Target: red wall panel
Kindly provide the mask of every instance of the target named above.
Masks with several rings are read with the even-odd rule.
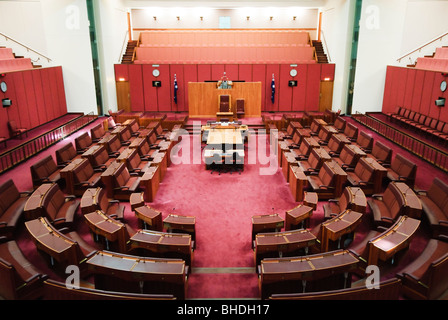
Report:
[[[37,108],[36,99],[34,88],[35,85],[34,80],[32,75],[32,71],[27,71],[22,73],[24,86],[25,86],[24,91],[27,101],[27,107],[23,107],[21,111],[22,114],[28,113],[29,119],[29,124],[28,128],[36,127],[41,124],[37,115],[36,117],[36,112]]]
[[[160,73],[159,77],[152,79],[154,80],[161,81],[162,85],[156,88],[157,98],[158,111],[171,111],[171,88],[173,85],[170,80],[169,65],[159,65],[158,69],[159,69]]]
[[[65,90],[62,67],[57,67],[55,68],[56,78],[57,80],[55,85],[56,85],[58,93],[59,101],[59,116],[65,115],[67,112],[67,108]]]
[[[129,65],[127,64],[116,64],[115,66],[114,64],[115,74],[115,81],[129,81]]]
[[[308,64],[307,80],[306,101],[306,106],[305,111],[318,111],[319,109],[320,92],[321,66],[320,64]]]
[[[446,109],[443,108],[435,105],[435,100],[436,100],[440,97],[444,97],[446,98],[442,93],[440,89],[440,84],[443,80],[447,80],[441,73],[437,72],[434,76],[434,82],[432,96],[430,103],[430,111],[429,115],[434,118],[437,118],[442,121],[447,122],[448,118],[446,115]]]
[[[152,86],[152,81],[155,79],[152,73],[155,68],[152,65],[146,64],[142,66],[143,90],[144,106],[143,110],[132,110],[137,111],[143,111],[154,112],[158,111],[158,107],[157,94],[156,88]]]
[[[51,78],[48,69],[42,69],[42,81],[43,89],[45,104],[45,110],[46,110],[48,122],[55,118],[54,112],[52,95],[51,88],[51,82],[50,84]]]
[[[281,64],[280,67],[280,75],[277,87],[279,91],[279,111],[291,111],[292,107],[293,93],[293,87],[288,87],[288,81],[293,78],[289,75],[291,68],[289,64]]]
[[[252,81],[255,82],[260,82],[262,83],[261,88],[262,86],[261,101],[261,109],[262,111],[266,111],[266,88],[265,90],[266,82],[266,67],[268,66],[261,64],[255,64],[251,66],[253,71],[252,74]],[[269,93],[269,100],[270,98],[270,91]],[[270,85],[270,79],[269,81],[269,87]]]
[[[321,67],[321,81],[334,81],[335,68],[335,64],[322,64]]]
[[[239,65],[235,64],[226,64],[225,67],[225,71],[228,79],[231,80],[240,80],[239,77]]]
[[[422,93],[425,76],[425,72],[422,70],[416,70],[414,85],[414,89],[412,93],[411,92],[412,98],[412,105],[415,106],[417,112],[423,113],[427,110],[421,108],[421,93]]]
[[[207,64],[198,64],[197,67],[197,80],[198,82],[202,82],[210,80],[214,80],[212,78],[212,70],[211,65]]]
[[[17,116],[16,121],[19,126],[30,129],[35,124],[30,122],[30,118],[27,100],[26,87],[23,78],[23,72],[20,72],[13,75],[14,86],[16,99],[15,103],[17,112]],[[35,125],[39,125],[37,122]]]
[[[212,80],[217,81],[221,79],[222,78],[225,71],[225,67],[224,64],[214,64],[212,65],[211,66],[211,78],[205,80]],[[228,76],[226,77],[229,79],[230,79]]]
[[[308,74],[308,70],[307,65],[302,64],[297,66],[297,76],[293,79],[298,81],[297,82],[297,86],[294,90],[293,95],[293,105],[292,109],[295,111],[304,111],[306,107],[307,80]]]
[[[396,88],[397,91],[396,102],[399,106],[404,106],[406,86],[407,82],[408,69],[404,68],[397,68],[397,72],[396,77],[399,77],[397,78],[402,80],[398,82]]]
[[[238,67],[238,74],[239,72],[238,78],[239,80],[248,82],[252,82],[252,65],[250,64],[240,64]]]
[[[421,94],[422,95],[421,102],[421,110],[426,110],[425,113],[429,115],[430,113],[431,108],[433,107],[432,94],[434,83],[434,79],[435,73],[431,72],[425,72],[425,79],[423,87]]]
[[[40,71],[39,70],[35,70],[32,74],[34,83],[34,88],[36,97],[36,101],[37,107],[36,112],[39,119],[39,123],[45,123],[49,121],[45,108],[45,100],[43,90],[42,79],[42,75]]]
[[[411,110],[416,111],[418,112],[419,108],[417,105],[413,105],[412,101],[414,89],[414,85],[415,79],[416,69],[408,69],[407,74],[406,82],[406,86],[404,92],[405,92],[403,106]]]
[[[131,107],[133,111],[144,111],[145,109],[145,96],[141,93],[145,92],[143,86],[143,82],[142,65],[136,64],[131,64],[127,67],[129,67],[129,75],[130,99]],[[146,65],[143,67],[151,67],[151,65]]]
[[[53,119],[57,118],[60,116],[59,107],[59,100],[57,84],[57,76],[54,68],[50,68],[48,69],[47,70],[49,75],[50,81],[50,87],[52,100],[53,112]]]

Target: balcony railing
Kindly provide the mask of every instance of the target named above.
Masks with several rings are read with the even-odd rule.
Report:
[[[0,174],[12,168],[56,143],[97,119],[97,116],[92,112],[74,120],[62,126],[42,134],[33,139],[22,144],[12,149],[0,154]]]
[[[352,118],[362,124],[409,151],[442,170],[448,173],[448,154],[445,152],[429,144],[399,130],[367,114],[360,114],[359,113],[352,115]]]

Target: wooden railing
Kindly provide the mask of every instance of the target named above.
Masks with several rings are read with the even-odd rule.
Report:
[[[0,174],[16,166],[26,160],[56,143],[97,119],[97,116],[93,112],[73,120],[62,126],[42,134],[33,139],[22,144],[12,149],[0,154]]]
[[[445,152],[431,145],[393,127],[369,115],[368,113],[364,114],[357,113],[352,115],[353,119],[362,124],[409,151],[442,170],[448,173],[448,154]]]

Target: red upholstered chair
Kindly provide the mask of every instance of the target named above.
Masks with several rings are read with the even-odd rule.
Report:
[[[5,149],[7,146],[7,138],[5,137],[0,137],[0,143],[4,143]]]
[[[22,138],[22,135],[24,132],[27,137],[27,129],[25,128],[19,128],[16,122],[17,121],[11,120],[9,121],[8,122],[8,127],[10,134],[11,138],[18,136],[20,137],[18,138]]]

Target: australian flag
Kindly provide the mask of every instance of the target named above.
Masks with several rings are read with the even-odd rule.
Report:
[[[174,103],[178,104],[177,103],[177,93],[178,89],[177,78],[175,74],[174,76]]]
[[[274,75],[273,75],[271,83],[271,100],[273,104],[275,101],[275,82]]]

